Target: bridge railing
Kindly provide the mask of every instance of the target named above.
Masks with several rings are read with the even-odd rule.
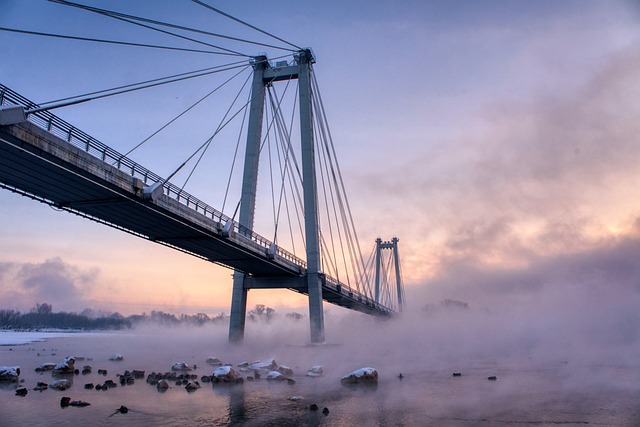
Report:
[[[164,194],[182,204],[224,225],[230,221],[233,225],[233,231],[259,245],[266,251],[270,250],[272,242],[249,229],[241,225],[219,211],[156,174],[65,121],[46,110],[28,114],[28,120],[32,123],[66,141],[71,144],[133,177],[139,178],[148,186],[162,181]],[[28,109],[40,108],[38,105],[4,85],[0,84],[0,105],[21,105]],[[306,269],[306,262],[280,247],[276,247],[276,255]]]
[[[372,298],[353,289],[346,284],[342,283],[337,279],[331,276],[324,274],[324,283],[335,290],[336,292],[347,295],[351,298],[361,303],[366,305],[388,313],[392,313],[394,311],[391,308],[387,307],[382,304],[378,303]]]

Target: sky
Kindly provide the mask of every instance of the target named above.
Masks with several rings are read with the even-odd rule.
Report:
[[[601,317],[603,327],[640,321],[634,313],[640,298],[640,143],[640,72],[640,4],[636,1],[433,1],[225,2],[209,1],[211,5],[295,44],[312,48],[318,62],[314,65],[357,228],[365,253],[376,238],[398,237],[409,310],[425,310],[449,300],[461,301],[480,311],[519,310],[559,322],[555,314],[564,310]],[[231,296],[231,271],[4,191],[0,193],[0,300],[5,307],[27,310],[37,302],[52,302],[54,309],[80,311],[86,307],[134,313],[156,309],[174,312],[228,312]],[[210,66],[221,59],[204,54],[153,51],[0,32],[3,48],[0,82],[38,103],[134,81]],[[122,153],[205,93],[201,82],[184,84],[176,90],[144,91],[130,97],[114,97],[53,112]],[[176,43],[170,38],[84,11],[39,0],[0,0],[0,27],[160,44]],[[84,3],[265,42],[266,38],[188,1],[88,1]],[[204,112],[156,147],[131,157],[165,177],[175,167],[176,141],[200,140],[212,129]],[[288,310],[305,311],[306,300],[291,291],[251,291],[248,306],[260,303]],[[187,191],[216,207],[219,199],[206,181]],[[261,46],[242,47],[251,55],[266,51]],[[211,159],[212,175],[220,165]]]

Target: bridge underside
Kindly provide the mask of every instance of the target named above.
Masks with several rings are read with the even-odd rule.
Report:
[[[300,269],[292,264],[288,266],[278,264],[265,255],[262,259],[244,248],[249,242],[233,242],[234,238],[224,238],[218,230],[219,224],[205,217],[199,219],[201,224],[180,216],[185,207],[164,196],[156,202],[145,200],[135,191],[133,178],[85,153],[50,134],[27,122],[17,125],[0,127],[0,182],[34,196],[55,206],[77,212],[145,238],[177,248],[213,262],[231,266],[258,276],[291,276],[300,274]]]
[[[271,256],[265,248],[238,234],[224,235],[222,224],[162,194],[156,200],[147,200],[142,196],[143,191],[133,177],[29,122],[15,125],[0,126],[0,183],[6,188],[48,204],[85,216],[108,225],[191,254],[215,263],[245,272],[252,280],[247,280],[246,288],[286,288],[305,294],[307,290],[303,279],[306,273],[304,268],[289,260]],[[369,314],[388,315],[391,311],[378,305],[358,294],[354,295],[337,284],[323,280],[323,299],[337,305]]]

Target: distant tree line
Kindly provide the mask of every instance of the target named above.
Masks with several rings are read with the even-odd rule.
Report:
[[[0,328],[7,329],[40,329],[44,328],[67,329],[92,329],[109,330],[131,328],[133,322],[118,313],[111,313],[105,316],[92,318],[85,315],[67,312],[53,312],[51,304],[41,303],[35,305],[28,313],[21,313],[15,310],[0,310]]]
[[[152,323],[167,326],[189,325],[194,326],[201,326],[226,322],[228,318],[223,312],[215,316],[210,316],[204,313],[198,313],[194,315],[182,314],[178,316],[173,314],[154,310],[148,313],[130,315],[126,317],[116,312],[112,313],[96,312],[90,309],[86,309],[79,314],[72,312],[53,312],[52,304],[44,303],[37,303],[27,314],[11,309],[0,309],[0,329],[26,330],[51,328],[56,329],[112,330],[127,329],[143,323]],[[253,321],[270,322],[276,315],[275,309],[259,304],[248,312],[248,318]],[[301,313],[292,312],[285,315],[287,319],[297,321],[304,317]]]

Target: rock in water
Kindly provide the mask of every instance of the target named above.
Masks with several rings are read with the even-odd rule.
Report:
[[[91,404],[85,401],[79,400],[74,400],[76,401],[71,401],[69,402],[69,406],[78,407],[83,407],[90,406]]]
[[[209,357],[204,361],[208,364],[214,366],[221,366],[222,364],[222,363],[218,358],[214,357]]]
[[[236,371],[232,367],[228,366],[223,366],[218,368],[213,372],[212,377],[212,381],[216,382],[235,383],[238,379],[238,375]]]
[[[123,361],[123,355],[117,353],[113,353],[109,358],[109,360],[114,361]]]
[[[65,407],[69,406],[71,399],[70,397],[62,397],[60,401],[60,405],[61,407]]]
[[[56,364],[51,362],[49,363],[44,363],[39,366],[40,367],[35,368],[35,371],[38,372],[42,372],[49,371],[53,370],[56,366]]]
[[[52,374],[55,375],[59,375],[74,374],[75,370],[75,357],[67,356],[62,361],[55,365]]]
[[[23,387],[24,388],[19,388],[15,391],[15,395],[23,397],[27,395],[28,391],[27,389]]]
[[[286,379],[287,378],[280,373],[281,372],[275,371],[270,371],[267,375],[266,379],[270,381],[285,381]]]
[[[277,368],[277,372],[288,378],[292,377],[293,375],[293,370],[287,366],[281,365]]]
[[[192,383],[191,381],[186,384],[185,389],[190,392],[194,391],[202,387],[200,385],[197,381],[193,382]]]
[[[162,379],[157,382],[156,386],[158,390],[163,391],[167,390],[169,388],[169,384],[167,380],[166,379]]]
[[[48,388],[48,384],[44,382],[37,382],[37,384],[35,388],[32,390],[36,391],[40,391],[41,392],[47,389]]]
[[[273,358],[272,360],[261,362],[254,362],[249,365],[249,369],[261,374],[265,374],[271,371],[277,370],[278,366],[275,360]]]
[[[56,381],[49,385],[49,388],[62,391],[69,389],[71,387],[71,383],[69,380],[63,379],[61,380]]]
[[[20,366],[0,366],[0,381],[16,382],[19,380],[20,370]]]
[[[177,362],[171,367],[172,371],[191,371],[191,368],[184,362]]]
[[[322,366],[313,366],[306,374],[306,376],[313,377],[319,377],[323,375],[323,370]]]
[[[369,367],[365,367],[352,372],[346,376],[342,377],[341,382],[349,384],[362,383],[377,383],[378,379],[378,372],[373,368]]]

